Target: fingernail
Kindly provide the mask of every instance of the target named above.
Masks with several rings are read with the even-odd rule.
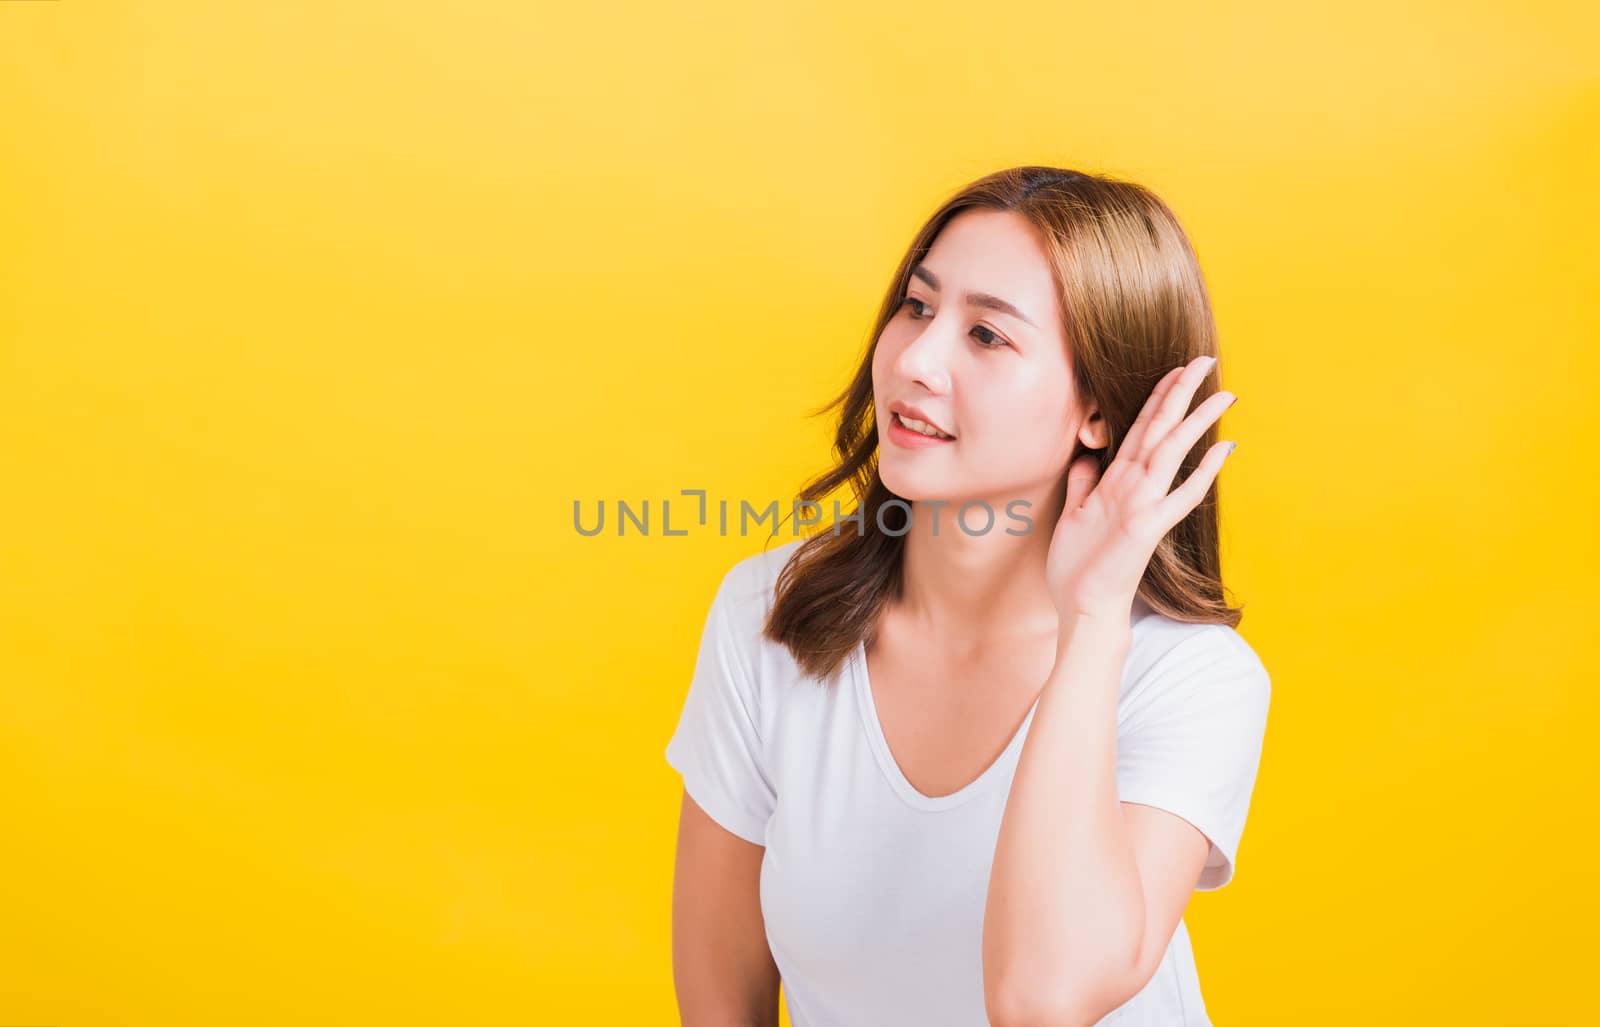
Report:
[[[1225,454],[1225,458],[1233,453],[1237,446],[1237,442],[1231,440],[1228,444],[1228,449]]]

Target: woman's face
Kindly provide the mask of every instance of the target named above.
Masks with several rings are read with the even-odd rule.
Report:
[[[1055,285],[1043,246],[1029,221],[1011,212],[971,208],[948,222],[910,278],[902,304],[878,336],[872,367],[875,410],[879,434],[879,475],[892,493],[909,500],[945,499],[955,504],[978,498],[990,503],[999,524],[1005,526],[1007,501],[1029,498],[1034,516],[1066,471],[1081,430],[1086,444],[1098,445],[1099,414],[1079,412]],[[896,412],[903,406],[916,408],[951,440],[932,440],[903,426]],[[983,512],[974,508],[967,522],[976,533],[983,525]],[[943,523],[952,522],[957,511],[952,507]]]

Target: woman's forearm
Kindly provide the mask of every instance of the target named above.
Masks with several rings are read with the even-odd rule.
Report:
[[[1062,619],[1054,667],[1043,690],[1015,774],[997,840],[983,926],[983,973],[991,1016],[1023,1022],[1090,1022],[1119,1005],[1136,966],[1144,918],[1142,887],[1134,851],[1116,789],[1116,715],[1121,677],[1131,641],[1127,621],[1084,616]]]

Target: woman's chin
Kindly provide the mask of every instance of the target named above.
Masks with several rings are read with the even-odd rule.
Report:
[[[886,488],[898,498],[906,502],[953,502],[955,496],[959,495],[961,490],[954,488],[949,482],[936,480],[931,476],[922,476],[910,474],[894,475],[884,475],[880,472],[880,476]]]
[[[933,480],[933,476],[917,473],[913,470],[895,466],[886,466],[880,462],[879,469],[879,476],[886,488],[900,498],[909,501],[922,501],[938,497],[945,490],[940,487],[940,482]]]

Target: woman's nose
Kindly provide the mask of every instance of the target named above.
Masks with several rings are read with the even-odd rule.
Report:
[[[896,362],[896,371],[906,380],[919,382],[934,393],[943,393],[949,389],[948,355],[940,332],[930,323],[905,346]]]

